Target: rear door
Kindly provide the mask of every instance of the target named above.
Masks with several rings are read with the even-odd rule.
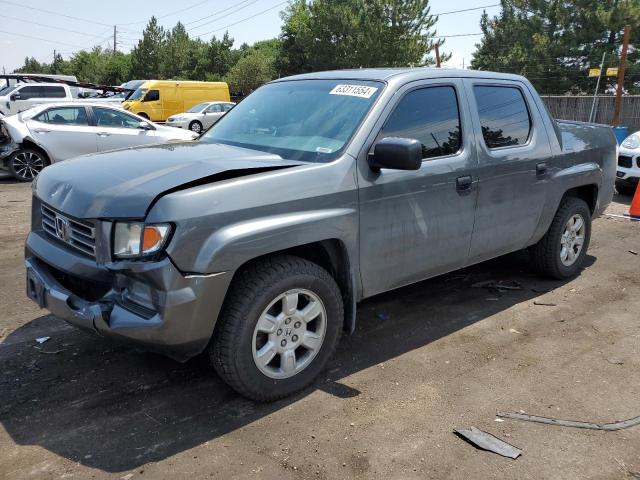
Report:
[[[140,119],[119,109],[93,106],[92,109],[96,127],[97,145],[98,151],[104,151],[122,148],[138,146],[157,142],[156,133],[154,127],[149,130],[140,128]]]
[[[202,120],[204,129],[208,128],[218,121],[225,112],[222,104],[213,104],[206,108],[203,113],[204,114]]]
[[[415,172],[385,169],[375,172],[370,169],[365,158],[359,158],[360,240],[360,258],[361,274],[365,297],[462,267],[467,261],[473,227],[476,203],[475,173],[476,165],[475,147],[466,131],[472,128],[462,83],[458,78],[413,82],[397,91],[386,112],[388,116],[376,137],[376,141],[385,137],[401,137],[418,139],[422,143],[423,159],[421,168]]]
[[[549,141],[541,115],[527,86],[519,82],[475,79],[465,79],[465,86],[470,101],[475,135],[477,139],[478,149],[478,204],[470,254],[470,263],[475,263],[526,247],[533,235],[540,219],[545,201],[549,168],[548,163],[552,157]]]
[[[58,161],[85,154],[97,152],[96,128],[88,124],[88,113],[85,106],[66,106],[62,107],[56,106],[47,109],[27,121],[26,124],[34,140],[44,148],[52,156],[51,161]]]

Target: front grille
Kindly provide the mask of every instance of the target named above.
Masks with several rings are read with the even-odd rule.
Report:
[[[89,222],[72,219],[56,211],[44,204],[41,205],[42,221],[42,227],[44,231],[53,237],[78,250],[95,258],[95,226]]]
[[[631,157],[624,155],[619,155],[618,160],[618,165],[624,168],[632,168],[632,157]]]

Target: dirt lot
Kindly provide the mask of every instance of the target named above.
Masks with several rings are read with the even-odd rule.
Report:
[[[427,478],[602,479],[640,478],[640,427],[614,432],[580,430],[508,420],[495,422],[496,411],[517,411],[564,418],[606,422],[640,416],[640,258],[628,250],[640,251],[640,224],[604,217],[595,222],[587,270],[570,282],[541,280],[529,272],[525,253],[513,255],[370,299],[359,306],[357,333],[344,339],[326,374],[314,387],[293,398],[270,405],[256,405],[237,396],[212,373],[201,357],[183,365],[153,354],[133,351],[78,331],[35,307],[23,294],[22,244],[28,230],[30,186],[8,182],[0,184],[0,440],[0,478],[154,478],[364,478],[423,479]],[[523,449],[523,455],[515,461],[475,449],[451,433],[454,428],[473,426],[490,432]],[[518,280],[524,288],[498,297],[471,284],[490,279]],[[619,197],[609,210],[616,213],[626,212],[629,198]],[[34,338],[50,335],[51,340],[39,346]],[[535,305],[533,301],[557,304],[553,306]]]

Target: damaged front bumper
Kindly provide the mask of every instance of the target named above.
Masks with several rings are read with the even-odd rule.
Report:
[[[102,266],[92,259],[70,251],[43,232],[32,231],[26,241],[25,262],[27,273],[27,295],[41,307],[81,329],[164,354],[180,361],[184,361],[202,352],[208,344],[232,276],[231,272],[205,276],[183,275],[167,257],[154,262],[116,262]]]
[[[19,150],[19,145],[12,140],[8,134],[4,135],[2,131],[0,131],[0,166],[5,168],[8,160],[12,154]]]

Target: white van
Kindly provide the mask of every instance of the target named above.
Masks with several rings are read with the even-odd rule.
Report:
[[[70,101],[74,100],[70,87],[64,84],[52,83],[22,83],[12,86],[6,87],[0,91],[0,113],[6,116],[12,115],[28,109],[35,105],[47,103]]]

